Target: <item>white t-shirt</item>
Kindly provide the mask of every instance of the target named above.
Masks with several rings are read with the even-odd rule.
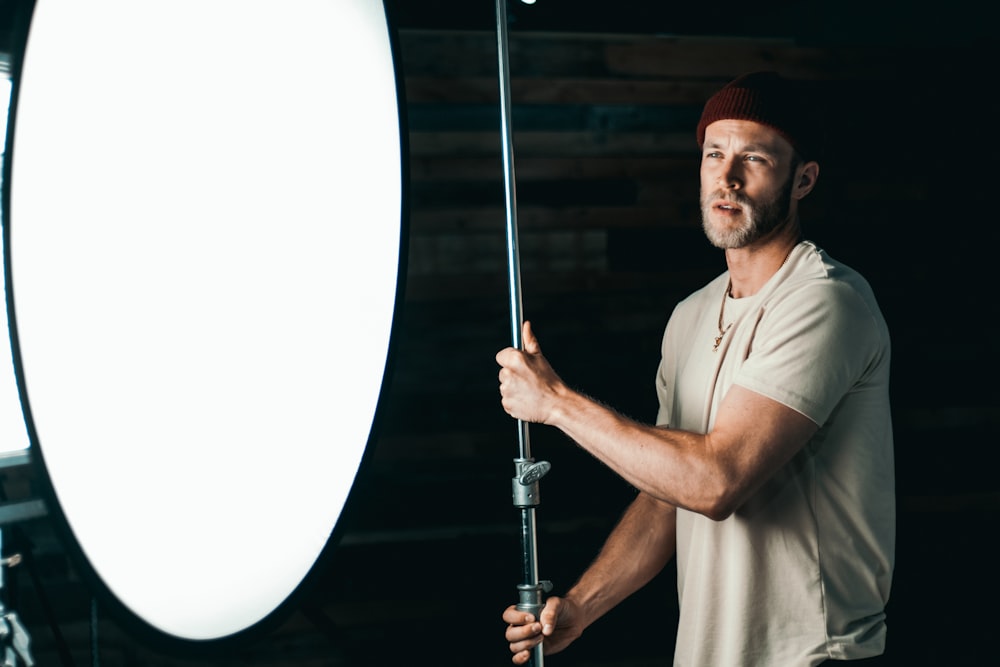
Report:
[[[890,341],[887,328],[868,283],[853,270],[837,262],[809,242],[802,242],[757,294],[739,300],[724,296],[730,279],[725,273],[677,305],[665,331],[656,383],[660,406],[657,423],[704,434],[712,428],[717,408],[731,385],[737,384],[793,408],[821,426],[803,450],[730,517],[718,522],[682,509],[677,509],[677,557],[680,618],[674,664],[678,667],[797,667],[818,664],[824,660],[869,657],[883,653],[886,633],[884,608],[888,598],[894,561],[895,509],[893,446],[889,398]],[[723,329],[732,321],[717,350],[713,351],[723,299]]]

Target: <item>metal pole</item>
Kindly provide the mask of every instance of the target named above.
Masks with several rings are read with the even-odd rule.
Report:
[[[535,462],[531,455],[528,424],[517,419],[519,457],[514,460],[516,474],[512,480],[513,505],[521,510],[521,537],[523,564],[523,583],[517,587],[519,596],[518,609],[532,613],[537,620],[544,605],[543,594],[551,589],[551,582],[539,580],[537,564],[537,543],[535,509],[539,502],[539,480],[551,468],[548,462]],[[501,115],[501,132],[506,202],[506,218],[509,301],[511,320],[511,337],[513,348],[522,349],[523,345],[521,331],[523,323],[516,211],[516,193],[511,134],[511,113],[508,38],[508,23],[505,0],[496,0],[496,8]],[[543,645],[539,644],[533,651],[532,659],[535,667],[543,667]]]

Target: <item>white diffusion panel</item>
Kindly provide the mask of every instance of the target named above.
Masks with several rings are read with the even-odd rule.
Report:
[[[381,0],[161,0],[38,0],[32,17],[16,108],[11,174],[11,279],[22,363],[23,391],[44,465],[72,533],[99,578],[122,604],[155,629],[182,639],[211,640],[242,631],[270,614],[304,579],[333,532],[368,444],[385,371],[397,290],[401,229],[401,163],[399,113],[390,33]]]

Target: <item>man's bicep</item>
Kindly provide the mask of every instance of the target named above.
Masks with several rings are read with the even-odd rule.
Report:
[[[731,504],[734,509],[747,500],[751,494],[793,458],[806,444],[819,428],[810,418],[792,408],[766,396],[735,384],[729,391],[720,406],[709,440],[714,455],[729,481],[732,495]]]

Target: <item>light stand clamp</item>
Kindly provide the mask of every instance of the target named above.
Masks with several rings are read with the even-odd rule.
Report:
[[[512,479],[512,493],[514,506],[518,508],[534,507],[539,505],[540,499],[540,488],[539,481],[551,468],[551,464],[546,461],[535,462],[532,458],[524,459],[519,458],[514,460],[515,466],[515,475]]]

